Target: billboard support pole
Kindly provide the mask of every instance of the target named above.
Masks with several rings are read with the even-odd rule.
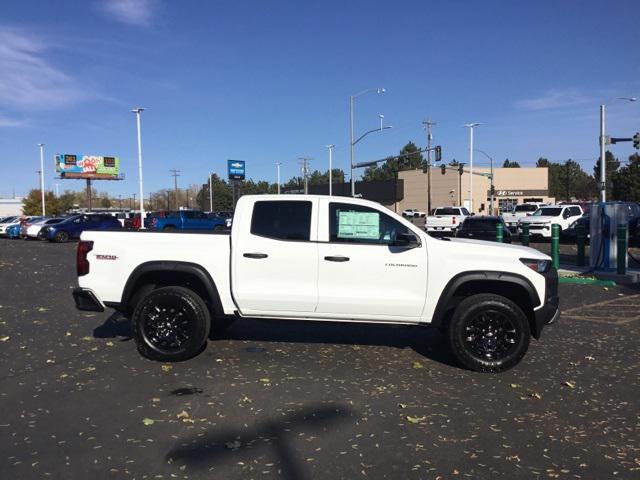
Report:
[[[91,179],[87,177],[86,181],[87,185],[86,189],[87,193],[88,211],[91,212],[92,208],[92,198],[91,183]]]

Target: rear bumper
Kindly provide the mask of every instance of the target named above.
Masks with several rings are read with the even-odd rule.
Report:
[[[78,310],[87,311],[93,311],[102,312],[104,311],[104,307],[91,290],[78,287],[74,289],[72,294],[77,308]]]
[[[542,331],[545,326],[556,322],[560,318],[558,288],[558,276],[556,268],[552,268],[543,275],[545,278],[545,297],[543,306],[534,312],[534,317],[533,333],[534,338],[539,339]]]

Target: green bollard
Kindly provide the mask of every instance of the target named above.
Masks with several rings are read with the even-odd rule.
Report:
[[[529,232],[529,224],[527,223],[523,223],[521,227],[522,231],[521,236],[521,244],[524,246],[529,246],[529,241],[530,237]]]
[[[576,226],[577,257],[577,266],[585,266],[585,249],[586,237],[585,226],[581,223]]]
[[[551,224],[551,254],[553,267],[557,269],[559,266],[559,252],[560,230],[560,225],[556,224]]]
[[[622,224],[617,227],[617,273],[623,275],[626,273],[626,266],[627,244],[627,225]]]
[[[496,241],[500,243],[504,242],[503,241],[504,234],[503,229],[503,225],[500,223],[498,223],[496,227]]]

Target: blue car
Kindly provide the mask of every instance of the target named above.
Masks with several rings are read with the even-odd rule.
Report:
[[[106,214],[83,214],[69,217],[57,224],[47,226],[44,235],[47,240],[54,242],[65,242],[73,238],[79,238],[82,232],[86,230],[121,230],[122,226],[116,217]]]
[[[16,239],[20,238],[21,224],[17,223],[18,224],[12,224],[7,227],[5,231],[5,235],[9,238],[12,239]]]
[[[203,212],[192,210],[184,210],[180,211],[161,212],[157,215],[153,215],[145,221],[145,225],[152,229],[165,231],[186,230],[198,230],[221,231],[226,230],[226,224],[225,219],[215,216],[209,216]]]

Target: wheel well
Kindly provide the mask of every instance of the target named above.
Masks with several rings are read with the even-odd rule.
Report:
[[[440,317],[438,323],[441,328],[446,327],[459,303],[464,299],[472,295],[486,293],[495,294],[509,299],[519,306],[527,317],[533,333],[535,323],[534,306],[530,294],[524,286],[514,282],[497,280],[472,280],[459,285],[454,291],[444,306],[442,311],[438,312]]]
[[[129,314],[133,313],[137,305],[142,298],[152,291],[159,288],[170,286],[178,286],[190,289],[200,296],[207,306],[212,316],[219,315],[222,313],[221,303],[215,286],[212,284],[208,286],[198,274],[192,272],[176,270],[158,270],[143,273],[138,277],[128,291],[130,292],[126,301],[126,312]]]

